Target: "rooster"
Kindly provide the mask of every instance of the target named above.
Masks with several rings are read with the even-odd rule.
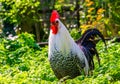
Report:
[[[54,73],[58,79],[64,79],[64,80],[68,79],[72,79],[82,74],[89,75],[89,71],[92,71],[94,69],[94,65],[93,56],[96,55],[98,59],[99,65],[100,63],[100,61],[98,53],[96,49],[96,46],[95,37],[99,36],[105,44],[106,45],[103,35],[98,30],[94,28],[95,29],[88,29],[82,36],[79,40],[75,41],[73,39],[70,35],[67,29],[64,25],[60,20],[60,17],[57,11],[55,10],[53,10],[53,11],[50,18],[51,25],[50,29],[49,42],[49,49],[48,58],[50,62],[51,67],[54,72]]]

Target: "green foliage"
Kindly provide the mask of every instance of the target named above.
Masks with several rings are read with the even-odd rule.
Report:
[[[119,6],[120,2],[119,0],[111,1],[112,0],[108,0],[110,9],[111,17],[110,18],[111,22],[117,24],[119,27],[120,25],[119,26],[120,16],[120,11],[118,11],[120,8],[120,4]]]
[[[78,32],[78,29],[72,29],[70,32],[70,33],[73,39],[74,38],[76,40],[80,38],[81,34],[81,32]]]
[[[56,79],[51,69],[47,58],[48,55],[47,50],[48,52],[48,47],[40,48],[35,42],[33,35],[27,33],[23,33],[19,35],[19,36],[14,39],[9,38],[1,39],[3,41],[0,44],[1,48],[0,46],[0,83],[4,84],[15,83],[19,84],[23,83],[32,84],[48,83],[49,81],[55,81]],[[46,82],[47,80],[48,82]]]
[[[6,63],[10,65],[12,65],[16,63],[18,64],[22,62],[23,61],[19,58],[22,56],[24,56],[24,53],[29,51],[29,48],[33,49],[36,50],[34,49],[39,49],[39,47],[35,42],[34,37],[33,39],[33,35],[27,33],[23,33],[21,34],[17,37],[10,37],[6,39],[4,39],[4,50],[5,48],[7,52],[6,53]]]
[[[96,0],[85,0],[84,3],[82,1],[81,4],[83,7],[83,11],[81,11],[80,22],[81,22],[81,26],[80,27],[82,31],[83,34],[87,29],[92,28],[98,28],[100,30],[104,30],[101,28],[104,28],[104,25],[102,25],[104,22],[104,15],[103,17],[105,10],[102,6],[101,8],[102,5],[101,5],[103,1],[101,0],[100,1]]]
[[[73,11],[74,11],[76,2],[75,0],[72,1],[72,4],[70,0],[56,0],[55,3],[54,7],[56,7],[54,8],[60,11],[61,11],[65,8],[63,7],[70,7],[70,10]]]
[[[33,37],[34,36],[27,33],[23,33],[13,40],[6,38],[2,39],[0,38],[0,79],[0,83],[3,84],[10,84],[14,83],[21,84],[56,84],[59,82],[51,69],[48,59],[48,46],[40,48],[39,46],[35,46],[35,42]],[[106,51],[102,42],[99,42],[97,46],[97,48],[99,52],[101,60],[101,66],[99,66],[96,59],[94,59],[95,61],[95,68],[93,76],[90,76],[86,77],[82,75],[77,77],[73,79],[70,79],[66,81],[66,84],[119,84],[120,82],[120,50],[119,46],[120,47],[119,43],[111,43],[110,41],[106,44],[108,44],[108,48],[107,51]]]
[[[2,5],[2,9],[0,10],[5,11],[0,13],[0,14],[4,20],[11,20],[8,22],[19,24],[23,21],[27,21],[27,19],[30,23],[31,22],[38,20],[38,13],[37,13],[40,7],[40,2],[35,0],[26,0],[28,1],[24,0],[11,0],[13,1],[9,0],[1,0]]]

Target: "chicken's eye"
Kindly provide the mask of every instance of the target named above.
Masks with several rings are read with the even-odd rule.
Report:
[[[56,25],[60,22],[56,21],[51,23],[53,24],[51,25]]]
[[[55,23],[59,23],[57,20]]]

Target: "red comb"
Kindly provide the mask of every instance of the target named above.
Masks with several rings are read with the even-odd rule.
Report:
[[[59,20],[59,15],[57,11],[55,10],[53,10],[50,18],[50,22],[54,22],[58,17]]]

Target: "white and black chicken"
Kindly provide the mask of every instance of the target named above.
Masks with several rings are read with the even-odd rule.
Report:
[[[51,67],[55,74],[58,79],[62,79],[62,78],[66,77],[66,79],[71,79],[84,73],[85,75],[89,75],[89,71],[92,71],[94,69],[94,65],[93,56],[96,55],[98,59],[99,65],[100,63],[100,62],[97,50],[96,49],[95,37],[99,36],[105,44],[106,45],[103,35],[98,30],[94,28],[95,29],[88,29],[82,36],[79,40],[75,41],[73,39],[70,35],[67,29],[64,25],[59,19],[60,17],[57,11],[55,10],[53,10],[53,11],[50,18],[51,25],[49,39],[49,52],[48,56],[50,63]]]

